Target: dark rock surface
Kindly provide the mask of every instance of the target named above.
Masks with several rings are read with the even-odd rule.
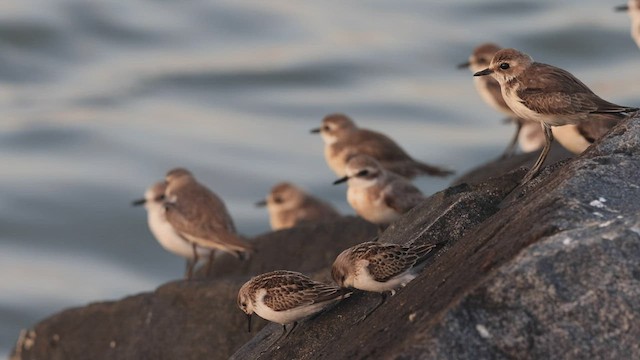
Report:
[[[29,349],[22,348],[22,358],[85,358],[100,359],[225,358],[243,342],[248,341],[231,358],[238,359],[365,359],[640,358],[640,145],[640,120],[634,119],[621,124],[582,155],[550,165],[539,176],[522,188],[517,184],[526,171],[513,169],[517,161],[497,172],[497,162],[477,171],[464,182],[433,195],[381,234],[381,241],[446,244],[431,258],[421,274],[368,317],[363,316],[380,301],[378,295],[358,292],[314,319],[302,323],[288,336],[278,340],[283,329],[274,323],[264,327],[252,338],[244,332],[244,315],[235,308],[235,291],[248,275],[284,267],[326,278],[327,268],[339,250],[375,236],[375,229],[351,218],[337,224],[324,224],[264,235],[254,259],[242,264],[231,258],[218,260],[212,279],[167,284],[152,294],[143,294],[112,303],[102,303],[63,312],[41,322],[32,329],[37,336]]]
[[[196,280],[171,282],[160,287],[154,292],[137,295],[113,302],[104,302],[64,311],[40,322],[30,332],[29,341],[23,343],[20,354],[23,359],[225,359],[255,335],[255,331],[267,324],[264,320],[254,317],[252,334],[247,332],[246,317],[236,306],[237,291],[251,275],[283,268],[303,272],[325,278],[327,268],[342,250],[358,243],[369,240],[377,235],[376,227],[358,218],[347,217],[331,223],[308,224],[296,228],[265,234],[256,238],[254,242],[257,252],[250,260],[242,262],[230,256],[222,256],[215,262],[210,279],[204,279],[201,270]]]

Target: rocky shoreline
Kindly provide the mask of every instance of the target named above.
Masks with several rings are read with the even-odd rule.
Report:
[[[377,236],[376,227],[351,216],[336,222],[305,225],[256,237],[257,255],[243,264],[230,256],[219,259],[210,278],[166,283],[154,292],[63,311],[40,322],[25,334],[19,347],[15,349],[13,359],[203,359],[306,359],[565,358],[640,358],[640,242],[640,122],[637,117],[624,121],[580,156],[571,159],[559,148],[554,149],[548,163],[555,162],[524,187],[517,186],[525,171],[517,168],[535,160],[537,152],[489,163],[456,180],[453,186],[433,195],[381,234],[381,242],[446,244],[429,262],[422,274],[367,318],[362,317],[379,300],[376,294],[357,293],[311,321],[303,323],[287,337],[274,343],[283,329],[278,325],[255,322],[253,334],[246,333],[246,317],[236,306],[236,294],[241,284],[253,275],[277,269],[301,271],[323,281],[329,281],[329,268],[339,251]]]

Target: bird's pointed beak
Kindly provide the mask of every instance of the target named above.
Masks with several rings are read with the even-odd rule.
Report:
[[[347,180],[348,182],[349,176],[345,176],[343,177],[338,179],[333,182],[333,185],[335,185],[346,182]]]
[[[310,133],[315,134],[317,134],[321,132],[321,128],[313,128],[315,129],[311,129],[310,132]]]
[[[621,6],[616,6],[614,9],[614,11],[620,12],[624,11],[628,11],[629,9],[628,5],[619,5]]]
[[[146,199],[142,198],[143,199],[138,199],[133,201],[131,204],[133,206],[138,206],[142,205],[146,203]]]
[[[248,324],[248,331],[250,334],[251,330],[251,326],[252,314],[247,314]]]
[[[266,199],[262,199],[264,200],[257,201],[255,204],[256,207],[264,207],[268,204],[267,203]]]
[[[483,76],[492,74],[494,71],[488,68],[486,69],[485,69],[475,73],[474,74],[473,76]]]
[[[458,69],[463,69],[468,68],[471,64],[468,60],[467,62],[459,64],[457,66]]]

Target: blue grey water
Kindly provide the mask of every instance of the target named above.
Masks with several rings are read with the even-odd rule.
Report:
[[[129,204],[172,167],[184,165],[225,200],[242,234],[254,235],[268,231],[267,212],[252,205],[276,182],[287,179],[328,200],[347,213],[352,213],[344,199],[345,187],[331,185],[334,176],[324,163],[321,139],[308,133],[327,112],[346,112],[360,124],[389,134],[417,158],[463,172],[500,154],[512,131],[475,93],[470,72],[457,70],[455,65],[466,60],[473,46],[489,40],[530,53],[535,59],[567,68],[609,101],[640,106],[640,53],[629,35],[629,18],[611,9],[619,3],[590,0],[557,1],[469,0],[441,1],[398,0],[340,1],[122,0],[3,0],[0,4],[0,249],[0,357],[6,356],[21,329],[65,308],[148,291],[183,274],[183,260],[164,252],[148,232],[144,210]],[[423,178],[416,183],[426,194],[445,188],[448,180]]]

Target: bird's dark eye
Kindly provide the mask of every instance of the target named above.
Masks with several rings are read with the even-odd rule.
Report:
[[[510,65],[507,63],[503,63],[499,66],[502,70],[506,70],[509,69]]]
[[[247,304],[243,302],[241,305],[242,307],[246,307],[247,305]]]
[[[365,169],[366,170],[362,170],[355,175],[359,177],[367,176],[369,173],[369,171]]]
[[[283,199],[281,197],[277,196],[275,197],[274,198],[274,202],[278,204],[282,203],[283,201]]]
[[[325,131],[329,131],[330,129],[330,127],[326,125],[322,127],[322,130]]]
[[[160,195],[154,198],[156,199],[153,199],[157,202],[160,202],[164,200],[165,199],[165,195],[163,194],[161,195]]]

